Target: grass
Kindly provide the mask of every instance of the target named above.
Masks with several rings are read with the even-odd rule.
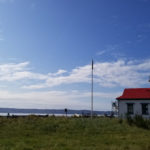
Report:
[[[92,120],[89,118],[74,118],[52,117],[42,118],[34,116],[29,116],[25,118],[8,118],[0,117],[0,150],[150,150],[150,130],[139,128],[135,126],[130,126],[124,121],[119,121],[118,119],[102,118],[95,118]]]

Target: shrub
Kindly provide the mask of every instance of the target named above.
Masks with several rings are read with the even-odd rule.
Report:
[[[118,121],[120,125],[121,124],[123,123],[123,119],[121,118],[120,117]]]
[[[145,119],[141,116],[140,115],[136,115],[136,116],[132,118],[131,116],[127,114],[126,117],[127,122],[130,126],[134,124],[135,125],[138,127],[145,129],[150,129],[150,120],[146,119]]]
[[[140,115],[136,115],[134,118],[134,124],[138,127],[140,127],[146,129],[150,129],[150,121],[146,119],[145,119],[141,116]]]

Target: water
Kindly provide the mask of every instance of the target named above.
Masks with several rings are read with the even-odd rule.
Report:
[[[56,116],[67,116],[64,114],[49,114],[35,113],[9,113],[9,116],[27,116],[31,115],[40,116],[47,116],[45,115],[51,116],[55,115]],[[0,113],[0,116],[8,116],[8,113]],[[74,116],[74,114],[67,114],[68,117]]]
[[[64,117],[62,116],[66,116],[66,114],[48,114],[44,113],[46,114],[42,113],[9,113],[9,116],[27,116],[31,115],[40,116],[44,116],[48,115],[49,116],[53,116],[53,115],[57,117],[58,116],[59,117],[60,116]],[[67,114],[67,117],[70,117],[74,116],[78,117],[82,114]],[[8,113],[0,113],[0,116],[8,116]],[[100,116],[104,116],[102,113],[101,115],[97,115]]]

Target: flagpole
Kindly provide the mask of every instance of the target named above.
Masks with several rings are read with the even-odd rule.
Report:
[[[94,63],[92,58],[92,62],[91,75],[91,120],[93,117],[93,65]]]

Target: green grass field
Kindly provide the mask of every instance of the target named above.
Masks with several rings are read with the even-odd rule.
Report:
[[[52,117],[42,118],[33,116],[29,116],[25,118],[8,118],[0,117],[0,150],[150,150],[150,130],[141,129],[134,126],[129,126],[124,120],[121,124],[117,119],[101,118],[95,118],[92,120],[89,118],[70,118]]]

